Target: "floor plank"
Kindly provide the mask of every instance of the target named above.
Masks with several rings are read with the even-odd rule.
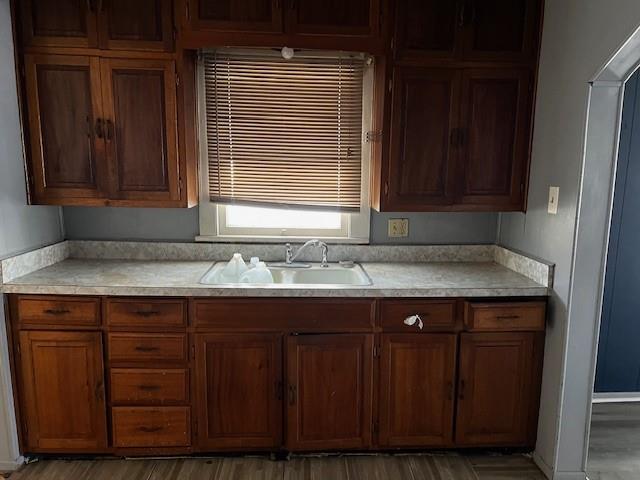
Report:
[[[340,456],[333,456],[331,457],[294,457],[285,464],[284,475],[284,480],[323,480],[327,479],[336,480],[349,480],[347,469],[347,464],[346,457]]]
[[[587,469],[590,480],[636,480],[640,478],[640,403],[602,403],[593,405],[593,410],[591,422],[591,434]]]

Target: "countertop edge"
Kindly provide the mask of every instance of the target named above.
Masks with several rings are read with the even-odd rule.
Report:
[[[396,288],[342,288],[338,289],[330,288],[240,288],[234,287],[226,288],[205,286],[196,288],[190,287],[141,287],[119,286],[88,286],[5,284],[2,288],[4,294],[74,295],[121,296],[141,297],[146,296],[200,297],[292,297],[395,298],[440,297],[506,297],[549,296],[548,287],[464,288],[412,288],[408,289]]]

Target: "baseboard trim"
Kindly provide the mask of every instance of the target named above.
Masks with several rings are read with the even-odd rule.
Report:
[[[18,469],[23,465],[24,461],[24,457],[20,456],[14,461],[0,461],[0,471],[5,472],[10,472],[14,471]]]
[[[532,458],[534,462],[543,473],[547,479],[552,480],[553,478],[553,471],[551,467],[544,461],[535,450],[532,454]]]
[[[588,480],[586,472],[556,472],[552,480]]]
[[[608,392],[606,393],[594,393],[592,401],[594,403],[619,403],[640,402],[640,392]]]

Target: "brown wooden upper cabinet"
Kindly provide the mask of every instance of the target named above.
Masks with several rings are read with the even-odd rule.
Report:
[[[288,337],[287,356],[287,434],[286,445],[289,450],[364,449],[371,445],[372,407],[372,382],[373,334],[322,334],[318,335],[302,335]]]
[[[465,69],[400,66],[394,69],[389,157],[382,175],[383,189],[381,209],[391,211],[468,210],[522,210],[527,172],[529,148],[531,85],[532,71],[525,68]]]
[[[401,0],[396,3],[396,16],[395,43],[396,57],[402,59],[430,59],[443,58],[469,60],[512,61],[529,62],[534,60],[537,44],[540,13],[540,0],[463,0],[453,1],[431,0]]]
[[[186,13],[188,17],[190,27],[196,30],[240,31],[261,32],[283,32],[282,0],[186,0]]]
[[[115,50],[150,50],[173,51],[173,39],[172,0],[60,0],[56,1],[44,0],[22,0],[17,2],[20,7],[24,45],[28,47],[64,47],[97,48]]]
[[[66,451],[99,453],[107,447],[105,394],[103,376],[103,360],[101,334],[96,332],[21,331],[19,341],[20,355],[19,378],[24,411],[23,418],[26,447],[30,452],[45,452]]]
[[[380,0],[326,0],[321,2],[310,0],[290,0],[290,7],[286,13],[286,30],[291,33],[303,33],[307,34],[375,36],[380,28],[379,20],[380,14]]]
[[[29,115],[29,131],[31,146],[31,168],[34,184],[33,203],[103,205],[108,203],[134,205],[179,206],[181,195],[179,181],[179,165],[177,149],[177,130],[175,65],[173,61],[108,59],[95,57],[27,54],[25,58],[27,104]]]
[[[330,0],[322,2],[310,0],[179,0],[183,5],[185,14],[182,31],[183,39],[189,48],[209,47],[216,44],[230,44],[254,47],[265,46],[286,46],[302,48],[371,50],[374,45],[382,52],[381,45],[381,0]]]
[[[196,361],[196,378],[198,433],[198,445],[204,450],[227,449],[277,448],[281,445],[282,433],[282,336],[278,334],[196,334],[195,339]]]
[[[395,70],[391,128],[391,142],[387,176],[384,180],[385,208],[392,210],[419,210],[424,206],[449,205],[453,203],[454,169],[456,151],[452,135],[458,131],[461,82],[461,73],[454,69],[447,69],[412,67],[400,67]]]
[[[493,446],[508,445],[532,446],[534,442],[538,405],[540,376],[540,363],[542,344],[542,335],[534,332],[502,332],[498,333],[461,333],[460,348],[457,418],[455,442],[461,446]]]
[[[461,127],[458,143],[458,161],[455,203],[469,207],[489,205],[498,210],[517,210],[523,208],[529,152],[531,112],[531,72],[526,69],[469,69],[462,72]]]

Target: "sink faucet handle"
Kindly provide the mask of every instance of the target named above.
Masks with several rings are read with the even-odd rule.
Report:
[[[321,266],[324,267],[328,267],[328,246],[325,242],[320,242],[322,257]]]

